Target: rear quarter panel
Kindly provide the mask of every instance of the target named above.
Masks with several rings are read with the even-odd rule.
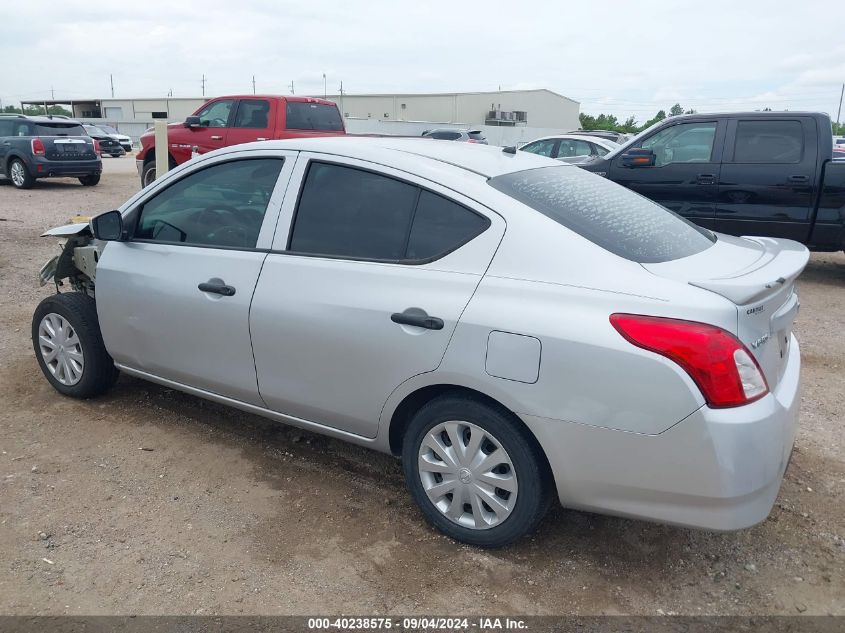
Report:
[[[839,250],[845,248],[845,160],[826,162],[823,169],[820,193],[815,223],[812,228],[812,233],[808,242],[810,247],[826,250]]]

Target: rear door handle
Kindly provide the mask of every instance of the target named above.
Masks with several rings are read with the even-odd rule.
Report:
[[[711,184],[715,184],[716,180],[716,176],[713,174],[698,174],[696,178],[697,183],[707,185]]]
[[[198,284],[198,289],[203,292],[218,294],[225,296],[234,296],[237,290],[233,287],[222,283],[210,282],[206,282]]]
[[[213,140],[222,140],[223,137],[218,135],[212,135],[210,138]]]
[[[809,182],[809,176],[805,175],[792,175],[788,177],[789,182],[794,183],[805,183]]]
[[[395,313],[391,315],[391,319],[394,323],[414,326],[432,330],[441,330],[444,326],[444,320],[424,314]]]

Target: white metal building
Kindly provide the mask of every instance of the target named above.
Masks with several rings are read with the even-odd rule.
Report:
[[[346,120],[348,131],[352,133],[418,134],[426,129],[443,126],[484,129],[491,142],[501,144],[527,140],[555,132],[563,132],[579,128],[579,103],[547,89],[530,90],[454,93],[328,95],[328,99],[336,101]],[[37,101],[23,101],[28,105],[62,105],[71,109],[75,117],[94,123],[98,121],[112,125],[135,140],[158,119],[180,121],[200,107],[210,97],[178,98],[161,98],[120,99],[110,98]]]

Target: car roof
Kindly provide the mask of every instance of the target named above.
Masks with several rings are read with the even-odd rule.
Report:
[[[422,138],[360,137],[350,136],[338,136],[319,138],[305,138],[244,144],[218,150],[216,154],[252,149],[273,149],[315,152],[360,159],[413,172],[429,171],[448,165],[488,178],[508,173],[541,167],[560,165],[558,161],[524,152],[509,153],[499,147]],[[424,170],[421,158],[428,164]]]

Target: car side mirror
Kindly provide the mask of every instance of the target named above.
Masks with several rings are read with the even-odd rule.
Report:
[[[116,210],[112,210],[91,219],[92,230],[96,239],[106,241],[121,241],[125,239],[122,216],[120,212]]]
[[[189,116],[185,118],[184,126],[188,128],[197,128],[202,127],[201,119],[197,116]]]
[[[631,148],[621,155],[620,160],[621,166],[630,168],[641,167],[649,167],[656,165],[656,156],[652,149],[635,148]]]

